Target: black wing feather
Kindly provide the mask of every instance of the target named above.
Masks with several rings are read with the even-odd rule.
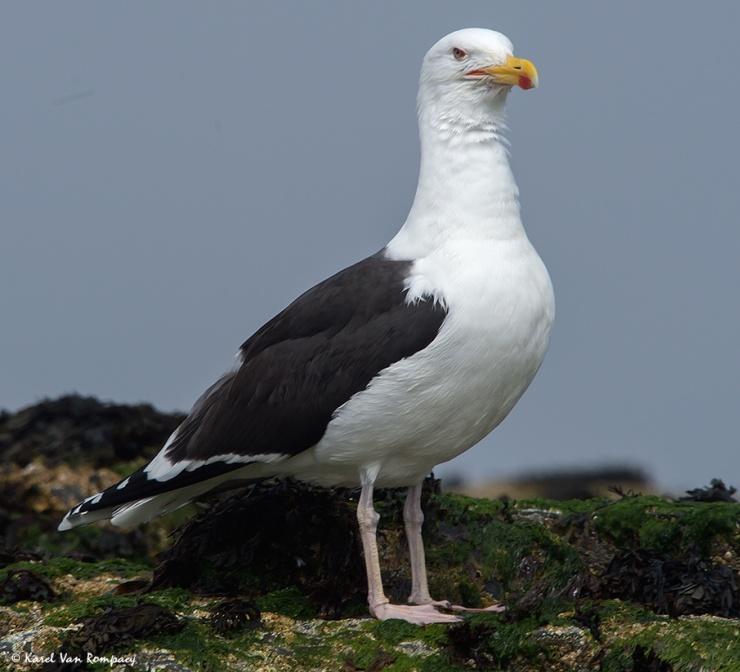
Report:
[[[407,304],[404,283],[412,262],[387,260],[380,252],[340,272],[306,292],[266,324],[241,346],[242,365],[213,384],[198,400],[167,448],[166,457],[174,463],[184,460],[204,460],[219,455],[256,456],[263,454],[295,455],[315,445],[323,435],[336,409],[365,387],[380,371],[426,347],[436,336],[447,312],[432,300]],[[107,509],[192,485],[245,467],[248,459],[234,462],[220,461],[197,464],[156,481],[143,467],[119,483],[79,504],[67,516],[77,523],[86,512]]]
[[[388,260],[378,253],[338,273],[307,291],[266,324],[241,346],[242,365],[206,393],[183,424],[167,453],[170,460],[203,459],[220,454],[253,455],[279,453],[291,457],[311,447],[321,439],[335,410],[367,385],[380,371],[426,347],[436,336],[447,312],[432,299],[407,304],[404,283],[412,262]]]

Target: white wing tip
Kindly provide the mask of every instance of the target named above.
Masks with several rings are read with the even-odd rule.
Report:
[[[70,519],[70,515],[68,512],[59,524],[57,528],[58,531],[65,531],[73,528],[75,525]]]

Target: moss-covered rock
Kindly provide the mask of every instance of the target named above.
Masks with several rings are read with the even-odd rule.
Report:
[[[504,614],[478,614],[457,625],[418,627],[397,621],[377,622],[366,617],[363,567],[355,530],[354,493],[325,491],[293,483],[263,484],[219,502],[184,524],[159,562],[147,558],[94,560],[26,553],[0,570],[0,582],[24,570],[47,581],[54,596],[0,606],[0,667],[33,670],[31,663],[13,664],[12,655],[57,656],[45,669],[76,669],[58,667],[61,651],[135,657],[132,669],[199,670],[453,671],[468,670],[646,672],[740,671],[738,570],[740,503],[679,502],[650,496],[565,502],[484,500],[440,493],[430,481],[425,492],[425,526],[432,594],[475,607],[502,599],[510,609]],[[407,555],[400,513],[401,493],[390,491],[380,496],[382,563],[390,595],[403,600],[409,586]],[[98,626],[112,633],[108,640],[92,635]],[[110,669],[107,662],[98,660],[87,669]]]
[[[0,669],[110,669],[113,655],[116,670],[205,670],[448,671],[467,670],[647,672],[740,671],[739,637],[740,505],[720,480],[690,493],[692,502],[643,495],[571,501],[478,499],[439,492],[438,483],[428,480],[424,493],[425,535],[432,594],[475,608],[499,599],[509,606],[505,614],[478,614],[455,626],[416,627],[400,621],[376,622],[366,617],[365,578],[355,520],[356,492],[323,490],[289,482],[259,484],[210,503],[205,511],[190,507],[129,534],[105,525],[77,528],[63,535],[54,528],[66,508],[114,482],[153,455],[182,416],[161,414],[148,406],[118,406],[80,397],[66,397],[0,416]],[[403,492],[378,492],[381,560],[387,592],[393,600],[404,601],[411,584],[401,515]],[[61,661],[62,653],[81,662]]]

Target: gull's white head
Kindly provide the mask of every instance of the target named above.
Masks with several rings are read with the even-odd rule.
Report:
[[[386,254],[393,259],[419,259],[440,250],[453,240],[451,255],[458,255],[457,244],[463,241],[510,240],[524,235],[519,212],[518,189],[508,162],[508,144],[503,137],[505,100],[514,85],[527,89],[537,86],[537,71],[532,63],[514,56],[512,44],[506,36],[495,31],[473,28],[454,32],[442,38],[427,53],[422,64],[418,97],[419,129],[421,151],[419,177],[415,198],[404,226],[386,248]],[[424,286],[410,288],[408,296],[424,295]]]
[[[418,102],[421,115],[431,113],[433,118],[457,119],[463,122],[477,123],[502,111],[508,93],[514,85],[528,90],[537,86],[538,82],[537,70],[532,62],[513,56],[513,43],[504,35],[495,31],[477,28],[471,28],[452,32],[441,39],[426,53],[421,70]]]

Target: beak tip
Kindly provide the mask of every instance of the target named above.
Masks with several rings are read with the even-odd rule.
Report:
[[[495,82],[502,85],[513,86],[518,86],[525,90],[536,88],[539,85],[537,69],[532,62],[512,55],[508,57],[507,61],[503,64],[489,67],[485,69],[485,72],[493,76]]]
[[[518,85],[524,90],[528,90],[536,87],[536,83],[528,77],[524,76],[520,76],[518,81]]]

